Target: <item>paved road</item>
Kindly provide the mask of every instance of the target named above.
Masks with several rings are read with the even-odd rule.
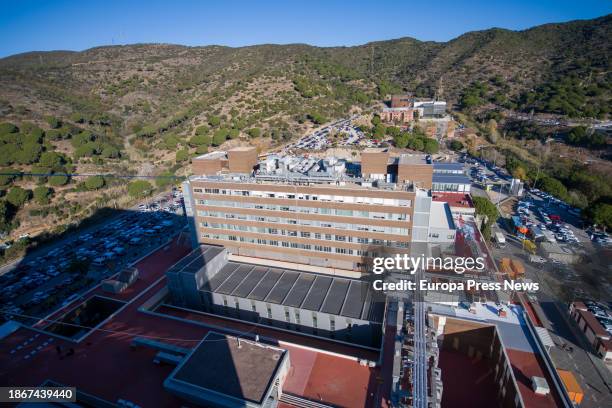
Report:
[[[612,405],[612,375],[604,363],[595,355],[593,350],[570,317],[567,311],[567,299],[560,298],[556,291],[548,285],[548,280],[557,281],[564,279],[566,266],[552,264],[536,265],[529,263],[526,259],[526,254],[518,241],[508,240],[506,247],[502,249],[494,247],[492,249],[493,256],[498,260],[502,257],[511,257],[519,259],[525,264],[527,278],[540,283],[542,289],[535,295],[541,310],[542,325],[548,329],[556,345],[548,351],[556,367],[572,371],[586,394],[580,408],[598,408]]]

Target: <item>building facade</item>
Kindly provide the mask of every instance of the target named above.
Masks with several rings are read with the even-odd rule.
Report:
[[[221,247],[202,245],[166,272],[172,302],[176,305],[232,318],[322,337],[326,337],[371,347],[379,347],[385,303],[373,294],[367,281],[280,268],[263,266],[228,260],[228,250]]]
[[[226,171],[219,171],[214,174],[196,174],[187,183],[189,203],[194,220],[194,229],[199,243],[225,246],[232,254],[355,271],[363,270],[367,259],[384,253],[406,251],[411,240],[412,216],[415,196],[414,181],[420,185],[431,186],[430,178],[426,180],[431,171],[409,171],[410,163],[399,163],[398,174],[389,174],[388,152],[365,152],[360,165],[338,160],[318,160],[295,157],[271,157],[255,166],[250,174],[244,166],[239,173],[229,171],[232,166],[232,156],[230,152]],[[213,167],[200,163],[207,160],[209,156],[194,159],[194,173],[203,168],[207,169]],[[411,180],[411,172],[420,180]],[[210,160],[218,161],[219,157],[213,156]]]

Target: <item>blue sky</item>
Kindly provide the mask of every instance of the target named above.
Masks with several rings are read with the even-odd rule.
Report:
[[[0,57],[22,52],[38,50],[80,50],[102,45],[153,42],[199,45],[215,44],[237,46],[267,43],[305,43],[322,46],[353,45],[374,41],[408,36],[423,40],[446,41],[468,31],[497,27],[521,29],[544,23],[593,18],[612,12],[612,0],[520,0],[424,1],[388,0],[368,1],[363,0],[343,1],[295,0],[273,1],[256,0],[246,1],[190,1],[80,0],[76,1],[48,0],[0,0]]]

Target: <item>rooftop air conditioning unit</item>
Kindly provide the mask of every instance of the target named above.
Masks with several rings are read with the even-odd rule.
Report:
[[[541,377],[533,376],[532,378],[531,376],[532,387],[535,393],[538,394],[543,395],[547,395],[550,393],[550,389],[548,384],[545,378]]]

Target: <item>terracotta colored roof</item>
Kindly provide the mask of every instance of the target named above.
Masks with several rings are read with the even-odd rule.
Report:
[[[471,198],[469,194],[457,193],[440,193],[436,192],[432,193],[432,197],[433,201],[443,202],[447,202],[450,207],[472,208],[474,207]]]

